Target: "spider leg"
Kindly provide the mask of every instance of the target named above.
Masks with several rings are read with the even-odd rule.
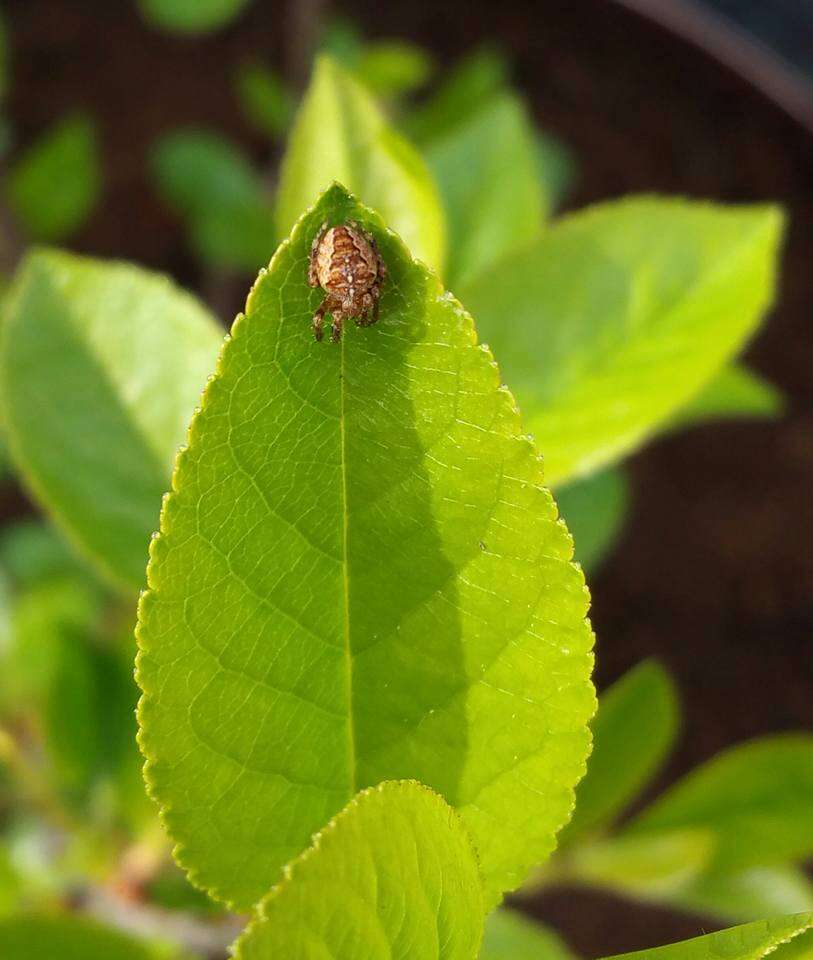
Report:
[[[355,318],[358,326],[369,326],[376,322],[377,318],[377,301],[372,290],[363,295],[362,300],[362,308],[359,317]]]
[[[324,316],[328,309],[327,297],[317,309],[313,317],[312,326],[315,338],[317,342],[323,340],[323,324]]]
[[[333,320],[331,328],[331,340],[334,344],[341,340],[345,316],[342,310],[337,309],[333,313]]]
[[[328,228],[328,223],[324,220],[312,243],[310,252],[308,270],[308,282],[310,286],[315,287],[319,285],[316,269],[316,256],[318,248]]]

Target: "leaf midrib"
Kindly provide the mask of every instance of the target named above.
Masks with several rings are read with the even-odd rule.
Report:
[[[344,613],[344,649],[346,664],[346,698],[348,713],[348,766],[350,781],[350,797],[357,793],[355,733],[353,702],[353,658],[350,637],[348,548],[349,522],[345,414],[345,336],[341,338],[339,373],[340,407],[340,450],[342,513],[342,562]]]

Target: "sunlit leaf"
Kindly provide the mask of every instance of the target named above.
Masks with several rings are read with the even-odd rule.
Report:
[[[322,56],[317,62],[311,84],[297,118],[282,167],[277,210],[277,219],[280,235],[287,234],[299,217],[333,181],[341,182],[382,215],[390,227],[399,233],[415,256],[435,268],[442,267],[445,246],[443,213],[436,188],[423,160],[414,148],[391,127],[365,88],[332,60]]]
[[[777,208],[765,206],[726,207],[687,201],[644,197],[603,204],[562,219],[523,252],[510,256],[457,293],[475,318],[480,336],[495,350],[507,381],[515,390],[525,424],[545,454],[547,481],[556,486],[614,461],[643,443],[717,375],[743,346],[772,302],[782,215]]]
[[[250,905],[279,878],[280,870],[359,789],[387,779],[413,778],[429,785],[460,811],[477,847],[491,904],[551,851],[554,833],[570,814],[573,786],[583,772],[593,703],[587,599],[582,573],[570,563],[571,540],[542,484],[540,455],[522,434],[518,414],[488,351],[475,345],[471,319],[372,213],[335,186],[306,214],[257,283],[235,325],[181,456],[154,544],[139,624],[142,745],[149,760],[147,776],[184,864],[196,882],[236,905]],[[351,219],[372,230],[388,267],[379,324],[362,330],[349,323],[341,345],[314,342],[309,320],[322,295],[305,281],[311,241],[322,223]]]
[[[802,913],[793,915],[755,922],[669,945],[616,956],[610,960],[667,960],[760,960],[770,954],[777,960],[789,960],[812,946],[810,930],[813,926],[813,914]]]
[[[187,423],[214,362],[221,336],[216,323],[198,302],[172,285],[167,278],[124,264],[100,262],[51,251],[38,251],[26,257],[9,297],[0,352],[0,392],[12,454],[27,486],[78,547],[118,581],[137,587],[143,583],[143,554],[157,523],[161,500],[177,449],[185,437]]]
[[[259,906],[259,915],[234,947],[235,960],[265,960],[272,957],[307,960],[323,957],[337,960],[475,960],[482,933],[483,917],[482,891],[473,847],[457,815],[435,794],[415,782],[388,783],[361,793],[315,838],[313,845],[288,868],[284,879]]]

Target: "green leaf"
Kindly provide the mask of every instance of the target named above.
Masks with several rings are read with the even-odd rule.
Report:
[[[36,519],[27,518],[5,526],[0,533],[0,563],[18,588],[28,588],[49,580],[68,575],[93,576],[88,569],[71,551],[65,541],[54,527]]]
[[[723,207],[705,203],[643,197],[600,205],[561,220],[523,253],[513,255],[460,291],[461,299],[476,318],[480,336],[492,346],[516,392],[527,429],[534,434],[545,455],[547,482],[555,486],[604,466],[635,449],[704,387],[739,351],[772,301],[782,216],[778,208],[763,206]]]
[[[82,226],[97,202],[101,184],[101,176],[95,127],[89,116],[78,114],[60,120],[40,137],[23,155],[11,170],[6,187],[7,199],[13,214],[31,240],[52,242],[65,239]]]
[[[615,837],[578,846],[568,857],[563,878],[583,884],[608,888],[645,900],[662,900],[682,891],[702,874],[710,858],[714,843],[713,835],[701,830],[685,830],[652,835]]]
[[[161,276],[128,265],[95,261],[53,251],[37,251],[26,257],[8,300],[0,356],[0,393],[12,455],[27,485],[77,546],[116,580],[137,587],[143,582],[143,556],[159,511],[174,457],[222,339],[217,325],[199,303]]]
[[[492,95],[505,91],[507,83],[508,69],[505,57],[497,50],[487,47],[478,50],[461,60],[450,73],[435,95],[411,113],[405,125],[408,132],[419,144],[426,145],[436,138],[449,134],[460,124],[467,122],[473,114],[479,111]]]
[[[186,221],[192,245],[198,255],[207,262],[254,273],[268,262],[275,246],[272,204],[261,179],[241,150],[219,135],[199,130],[188,130],[169,134],[159,141],[153,149],[151,165],[157,186],[163,198]]]
[[[515,911],[503,909],[499,909],[492,912],[486,920],[483,942],[478,960],[572,960],[573,955],[559,936],[551,929],[524,917]]]
[[[578,788],[575,814],[561,837],[562,846],[588,833],[600,831],[613,821],[638,794],[657,772],[673,746],[679,723],[679,708],[672,679],[656,661],[648,659],[629,671],[600,697],[599,708],[592,725],[594,742],[586,776]]]
[[[202,33],[215,30],[226,25],[240,14],[249,4],[251,0],[138,0],[138,4],[145,20],[154,27],[174,32],[185,33]]]
[[[594,693],[589,683],[591,636],[583,574],[570,563],[572,543],[542,482],[539,455],[521,431],[516,409],[487,350],[475,345],[471,319],[372,213],[334,185],[303,218],[258,281],[232,331],[176,469],[148,572],[150,588],[140,608],[141,743],[148,758],[147,778],[194,881],[234,904],[251,905],[276,880],[283,865],[307,846],[310,837],[360,789],[387,779],[415,778],[433,788],[459,810],[479,850],[490,904],[552,850],[554,833],[570,814],[573,786],[583,772]],[[306,285],[310,245],[321,224],[356,220],[373,232],[388,268],[378,325],[364,330],[348,323],[342,345],[314,342],[309,320],[322,294]]]
[[[235,960],[265,960],[270,957],[311,960],[328,956],[337,960],[412,960],[475,960],[482,935],[483,919],[482,891],[473,846],[458,817],[438,795],[414,782],[388,782],[358,794],[314,840],[313,845],[288,867],[283,881],[260,903],[258,916],[234,946]]]
[[[619,468],[609,468],[585,478],[571,482],[556,492],[559,508],[574,539],[576,559],[588,573],[597,569],[614,546],[626,520],[630,496],[627,475]]]
[[[685,427],[728,418],[772,419],[782,415],[785,404],[783,395],[774,385],[741,365],[733,364],[723,369],[685,406],[678,411],[672,421],[672,427]]]
[[[289,128],[295,111],[295,99],[293,91],[288,87],[276,71],[260,63],[254,62],[246,62],[239,66],[235,80],[237,94],[244,113],[250,123],[260,132],[274,139],[281,138]]]
[[[689,774],[652,804],[626,829],[638,835],[647,832],[694,828],[709,829],[715,833],[717,844],[713,863],[716,870],[742,870],[752,866],[777,865],[799,861],[813,854],[813,736],[799,733],[768,737],[739,745],[722,753]]]
[[[813,885],[800,869],[789,867],[756,867],[742,872],[704,875],[669,899],[670,903],[693,911],[721,917],[731,922],[743,922],[765,917],[813,910]]]
[[[36,914],[24,913],[0,920],[0,956],[22,960],[80,960],[155,960],[160,955],[155,948],[90,920],[67,914]]]
[[[305,209],[335,180],[344,183],[366,203],[380,212],[391,228],[397,231],[414,254],[434,268],[442,266],[445,246],[443,214],[435,185],[422,159],[415,149],[390,126],[364,87],[327,57],[321,57],[317,62],[312,81],[297,118],[282,166],[277,211],[279,234],[287,234]]]
[[[801,913],[794,915],[759,921],[661,947],[615,956],[611,960],[684,960],[759,960],[771,953],[777,960],[788,960],[791,949],[796,954],[794,939],[798,939],[807,945],[811,937],[805,935],[813,926],[813,913]]]
[[[536,165],[545,200],[546,212],[549,216],[562,205],[570,193],[577,176],[577,162],[572,152],[561,140],[549,133],[537,131],[535,137]]]
[[[355,75],[376,95],[387,98],[392,98],[408,94],[425,85],[431,76],[433,68],[432,58],[426,50],[414,44],[401,40],[383,40],[363,47],[357,60],[351,67]]]
[[[439,186],[448,222],[449,242],[449,285],[459,290],[514,249],[528,245],[540,232],[544,215],[543,196],[536,163],[533,131],[523,105],[514,94],[504,92],[491,97],[485,105],[454,126],[445,136],[438,136],[424,149],[427,163]]]

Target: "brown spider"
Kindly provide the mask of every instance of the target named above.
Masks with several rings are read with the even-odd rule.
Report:
[[[344,322],[353,317],[359,326],[367,326],[377,322],[380,285],[387,275],[387,268],[378,252],[374,238],[353,220],[341,225],[329,228],[325,222],[312,243],[308,272],[308,282],[312,287],[320,286],[327,294],[313,316],[313,329],[316,340],[321,342],[323,335],[323,318],[326,313],[332,314],[331,339],[335,343],[341,339]]]

